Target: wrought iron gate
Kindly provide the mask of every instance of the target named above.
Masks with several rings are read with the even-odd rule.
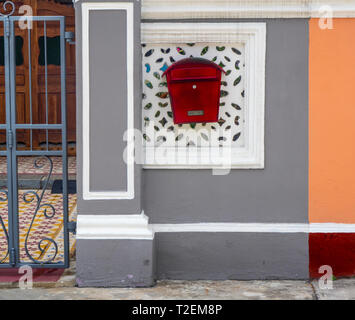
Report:
[[[68,196],[67,187],[68,181],[66,127],[66,49],[65,16],[37,16],[31,17],[13,16],[15,6],[9,1],[4,4],[3,10],[11,7],[11,13],[0,16],[0,29],[4,31],[0,40],[3,44],[3,65],[0,56],[0,66],[4,72],[0,82],[4,89],[4,103],[0,103],[4,115],[2,122],[0,117],[0,131],[7,137],[0,150],[0,209],[0,268],[18,267],[22,265],[29,265],[36,268],[65,268],[69,266],[69,233],[73,225],[68,218]],[[55,40],[59,43],[59,62],[57,66],[50,65],[48,43],[53,38],[53,30],[59,30]],[[53,174],[56,169],[61,175],[62,190],[58,194],[52,195]],[[39,25],[36,39],[29,28],[21,29],[17,26],[21,21]],[[19,36],[26,45],[22,47],[22,51],[27,50],[28,61],[22,61],[18,49]],[[55,97],[48,97],[48,88],[50,86],[58,86],[58,104],[53,103]],[[43,57],[38,58],[31,55],[33,45],[42,45]],[[43,72],[42,78],[33,79],[32,72],[35,68],[40,68]],[[52,145],[51,139],[53,135],[61,135],[61,144]],[[21,81],[28,84],[26,91],[20,92],[18,88]],[[49,114],[58,113],[56,121],[49,121]],[[33,138],[43,137],[39,145],[34,146]],[[37,116],[41,107],[45,116],[42,120]],[[54,71],[58,69],[58,77],[53,77]],[[47,36],[50,25],[52,34]],[[25,166],[20,173],[20,166]],[[20,75],[20,70],[25,70]],[[41,58],[43,62],[39,66]]]

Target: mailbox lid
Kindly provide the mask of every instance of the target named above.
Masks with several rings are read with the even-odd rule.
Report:
[[[171,70],[170,74],[170,78],[169,78],[171,82],[178,81],[183,81],[204,80],[219,80],[220,76],[220,71],[213,68],[206,68],[196,67],[194,68],[183,68]]]
[[[168,75],[171,81],[200,80],[198,79],[214,80],[218,80],[220,77],[220,73],[225,71],[221,67],[213,62],[206,59],[200,58],[185,58],[175,63],[168,68],[162,75]]]

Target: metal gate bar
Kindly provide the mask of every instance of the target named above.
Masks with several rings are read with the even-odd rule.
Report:
[[[16,114],[16,66],[15,43],[15,24],[25,18],[18,16],[1,16],[0,21],[4,28],[4,41],[6,116],[6,124],[0,124],[0,130],[6,130],[7,142],[7,151],[0,151],[0,156],[7,156],[7,176],[8,226],[7,232],[0,216],[0,228],[4,228],[8,243],[8,251],[6,256],[9,257],[9,263],[0,263],[0,268],[18,267],[22,265],[28,265],[35,268],[67,268],[69,264],[69,241],[68,200],[67,181],[68,177],[67,160],[66,111],[66,89],[65,24],[65,17],[59,16],[44,16],[26,17],[34,22],[43,22],[44,31],[45,75],[45,95],[46,117],[45,124],[39,123],[33,123],[32,114],[32,82],[31,29],[27,29],[29,52],[29,79],[30,123],[17,123]],[[56,213],[54,207],[49,204],[40,204],[47,187],[52,171],[52,163],[51,156],[62,156],[63,204],[63,218],[64,256],[63,261],[53,262],[54,258],[49,261],[41,261],[31,256],[26,247],[26,242],[31,231],[32,225],[39,210],[45,206],[54,210],[49,214],[44,211],[46,217]],[[36,210],[26,236],[25,245],[26,253],[32,262],[25,262],[20,260],[19,229],[18,187],[17,160],[19,156],[30,156],[43,157],[50,163],[50,171],[43,187],[41,196],[34,191],[24,192],[23,199],[26,203],[30,194],[37,199]],[[61,120],[61,124],[48,124],[48,86],[47,25],[48,21],[58,21],[60,28],[60,52]],[[34,129],[46,130],[46,150],[33,150],[32,139]],[[30,130],[30,150],[17,150],[17,130]],[[49,150],[49,131],[54,129],[61,130],[62,150]],[[57,245],[53,239],[44,238],[39,241],[39,247],[44,240],[49,242],[58,249]],[[36,157],[34,166],[38,165]]]

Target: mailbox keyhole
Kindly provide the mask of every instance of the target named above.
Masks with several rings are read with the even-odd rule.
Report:
[[[192,88],[195,89],[197,88],[197,85],[193,85]]]

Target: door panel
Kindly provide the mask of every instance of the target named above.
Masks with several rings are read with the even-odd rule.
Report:
[[[22,30],[15,23],[16,47],[16,105],[17,111],[16,118],[19,123],[46,123],[47,116],[46,111],[46,101],[48,101],[48,123],[61,124],[61,97],[60,66],[56,65],[60,56],[60,48],[58,40],[60,34],[59,23],[55,21],[46,21],[46,30],[44,30],[44,21],[39,22],[33,22],[33,27],[29,37],[26,30]],[[75,155],[76,151],[75,145],[76,139],[76,86],[75,45],[66,44],[66,80],[67,120],[68,128],[67,137],[70,144],[69,151],[70,155]],[[34,16],[66,16],[66,31],[75,32],[75,14],[73,6],[46,0],[25,0],[15,1],[16,9],[15,14],[20,6],[26,4],[32,7]],[[1,24],[0,31],[0,106],[5,104],[4,92],[5,92],[3,57],[4,58],[3,27]],[[22,148],[29,149],[31,145],[30,132],[22,130],[18,132],[18,140]],[[38,148],[46,140],[46,133],[32,132],[32,146]],[[61,143],[61,135],[57,130],[48,134],[49,144],[57,145]],[[47,39],[47,56],[48,60],[47,73],[44,65],[44,31],[46,31]],[[5,118],[4,110],[0,107],[0,124]],[[0,145],[6,142],[4,135],[0,133]],[[31,53],[28,51],[31,46]]]
[[[61,85],[65,80],[65,55],[61,57],[59,67],[48,69],[43,65],[45,80],[44,84],[39,84],[38,48],[34,44],[39,32],[36,28],[21,30],[15,27],[22,17],[12,16],[0,17],[0,22],[7,26],[4,47],[5,67],[1,70],[7,76],[3,83],[0,102],[1,119],[5,122],[0,124],[0,131],[6,143],[0,145],[0,268],[18,268],[23,265],[29,265],[35,268],[67,268],[69,263],[68,175],[66,137],[65,104],[62,97],[66,95],[65,88]],[[54,17],[34,17],[33,25],[56,21],[58,34],[60,35],[60,46],[65,47],[64,16]],[[13,45],[15,37],[27,40],[21,43],[21,54],[29,59],[13,59],[17,54],[18,46]],[[59,77],[59,86],[52,87],[52,92],[48,90],[47,80],[49,75]],[[57,149],[53,149],[52,143],[60,145]]]

